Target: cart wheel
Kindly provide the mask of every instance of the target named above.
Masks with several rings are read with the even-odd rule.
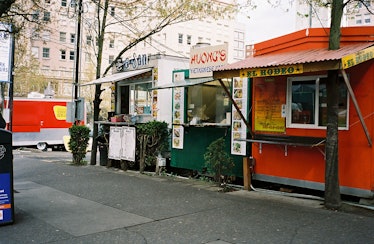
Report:
[[[39,142],[39,144],[38,142],[36,146],[37,148],[38,149],[42,151],[46,151],[47,149],[47,143],[43,142]]]

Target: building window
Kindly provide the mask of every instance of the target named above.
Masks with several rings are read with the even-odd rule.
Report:
[[[89,46],[91,46],[92,40],[92,36],[86,36],[86,44]]]
[[[111,64],[114,60],[114,56],[113,55],[109,55],[109,59],[107,60],[109,60],[109,64]]]
[[[114,48],[114,41],[112,38],[109,43],[109,48]]]
[[[370,24],[371,22],[371,18],[370,14],[365,14],[364,17],[364,23],[366,24]]]
[[[39,19],[39,11],[34,11],[32,15],[32,19],[35,21]]]
[[[75,54],[75,52],[74,51],[70,51],[69,59],[72,60],[74,60]]]
[[[50,58],[50,49],[48,48],[43,48],[42,55],[43,58]]]
[[[360,15],[356,15],[355,20],[356,20],[356,24],[362,24],[362,16]]]
[[[50,4],[52,2],[49,0],[45,0],[45,3]]]
[[[287,116],[287,127],[304,128],[310,128],[323,127],[327,126],[327,99],[326,88],[327,76],[308,76],[304,77],[288,78],[287,106],[288,107]],[[348,95],[346,87],[342,78],[339,87],[339,91],[338,126],[341,128],[347,128],[348,110]]]
[[[39,58],[39,47],[32,47],[31,52],[32,56],[35,58]]]
[[[244,42],[242,41],[234,40],[234,48],[243,49],[244,49]]]
[[[190,45],[191,45],[191,37],[192,39],[191,35],[187,35],[187,44]]]
[[[44,31],[42,34],[42,40],[45,41],[50,41],[50,32],[48,31]]]
[[[72,33],[70,35],[70,43],[75,43],[75,35],[76,34]]]
[[[35,29],[33,29],[31,35],[31,39],[36,40],[40,39],[40,37],[39,32]]]
[[[60,32],[60,39],[59,37],[60,41],[60,42],[64,42],[65,44],[66,40],[66,32]]]
[[[66,60],[66,50],[60,50],[60,53],[61,55],[60,54],[61,60]]]
[[[183,44],[183,34],[180,34],[179,32],[178,37],[178,42],[179,44]]]
[[[50,12],[46,12],[48,11],[44,12],[43,19],[43,21],[47,21],[46,22],[50,21]]]
[[[61,0],[61,5],[62,7],[66,7],[67,5],[67,0]]]
[[[113,16],[115,15],[115,8],[116,7],[112,6],[110,8],[110,15]]]

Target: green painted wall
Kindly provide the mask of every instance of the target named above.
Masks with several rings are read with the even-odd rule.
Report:
[[[227,151],[230,155],[230,132],[231,128],[225,127],[224,128],[218,127],[185,127],[184,140],[184,149],[171,149],[171,166],[174,167],[187,169],[194,170],[201,172],[205,164],[204,159],[204,153],[206,152],[206,148],[215,140],[226,135],[226,145]],[[242,156],[232,156],[235,163],[235,167],[233,170],[234,175],[238,177],[243,177],[242,164]]]

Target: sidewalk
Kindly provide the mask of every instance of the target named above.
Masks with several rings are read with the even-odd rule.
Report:
[[[137,171],[127,171],[95,165],[75,166],[70,164],[71,155],[61,152],[15,152],[14,156],[15,224],[0,227],[0,243],[52,243],[56,244],[79,243],[99,244],[106,243],[161,243],[205,243],[209,244],[226,243],[353,243],[370,243],[374,238],[372,228],[374,224],[373,210],[343,212],[325,210],[319,199],[306,199],[280,195],[276,192],[250,191],[239,190],[226,193],[219,192],[220,188],[213,183],[199,180],[167,175],[141,174]]]
[[[243,186],[232,185],[232,191],[221,194],[226,194],[240,197],[256,199],[277,201],[289,204],[324,209],[324,199],[317,196],[277,191],[251,187],[253,188],[250,190],[242,190]],[[107,168],[108,170],[112,170],[118,173],[120,173],[140,177],[145,177],[156,181],[163,180],[183,182],[185,184],[196,188],[218,192],[222,192],[223,188],[218,186],[217,183],[191,178],[182,177],[168,174],[157,175],[153,172],[145,172],[143,175],[136,171],[129,170],[125,171],[115,168]],[[360,204],[352,202],[342,201],[342,208],[338,211],[374,217],[374,206]]]

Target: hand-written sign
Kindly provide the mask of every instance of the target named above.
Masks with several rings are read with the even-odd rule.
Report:
[[[282,115],[282,104],[285,104],[286,92],[285,85],[280,81],[275,80],[271,82],[266,82],[265,79],[259,79],[255,80],[254,87],[254,105],[255,127],[255,131],[272,132],[285,132],[285,119]]]

